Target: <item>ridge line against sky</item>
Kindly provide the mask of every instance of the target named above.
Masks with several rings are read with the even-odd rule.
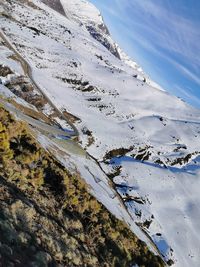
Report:
[[[113,37],[125,51],[129,56],[133,58],[155,82],[159,83],[162,87],[171,93],[179,96],[192,105],[200,108],[200,30],[200,16],[199,12],[200,8],[200,1],[196,0],[175,0],[119,0],[90,0],[101,12],[108,27]]]

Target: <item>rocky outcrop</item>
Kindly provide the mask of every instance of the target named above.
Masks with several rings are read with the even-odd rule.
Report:
[[[58,12],[63,15],[65,15],[65,13],[63,7],[60,2],[60,0],[43,0],[41,1],[50,7]]]

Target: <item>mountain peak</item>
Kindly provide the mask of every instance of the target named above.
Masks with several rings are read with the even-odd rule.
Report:
[[[66,17],[78,23],[86,28],[93,38],[94,38],[98,41],[104,46],[115,56],[121,60],[135,71],[137,71],[137,78],[158,89],[163,90],[158,84],[150,79],[147,74],[145,74],[141,67],[126,54],[120,47],[112,38],[106,25],[100,12],[93,4],[86,0],[55,0],[61,2],[65,11]]]

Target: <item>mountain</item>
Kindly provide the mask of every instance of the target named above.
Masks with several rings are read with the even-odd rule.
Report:
[[[81,0],[83,1],[77,0],[74,1],[72,0],[69,1],[61,0],[61,2],[65,11],[67,18],[76,22],[80,25],[84,27],[90,34],[90,35],[104,46],[115,56],[120,59],[120,56],[115,43],[112,39],[109,32],[108,28],[107,28],[99,11],[95,6],[87,1]]]
[[[70,1],[54,1],[54,6],[45,0],[45,4],[36,0],[11,1],[7,0],[1,12],[2,40],[1,59],[2,63],[1,92],[7,97],[11,97],[15,102],[15,109],[9,105],[6,106],[20,118],[27,121],[38,134],[37,139],[43,147],[51,151],[64,166],[72,171],[77,170],[85,180],[92,194],[111,212],[119,219],[124,220],[139,238],[147,243],[149,248],[158,253],[170,266],[173,262],[175,266],[199,266],[200,244],[199,232],[200,200],[199,192],[200,174],[200,111],[171,95],[154,84],[136,63],[128,58],[112,39],[98,10],[87,1],[80,0]],[[57,12],[62,4],[66,16]],[[73,139],[68,140],[64,133],[74,135]]]
[[[124,223],[118,220],[110,213],[87,192],[86,185],[78,174],[72,174],[68,171],[49,153],[42,148],[33,137],[26,124],[16,120],[4,108],[0,106],[0,139],[1,159],[0,178],[1,201],[0,231],[1,240],[0,253],[0,266],[107,266],[128,266],[139,263],[150,266],[163,266],[162,260],[149,251],[144,242],[137,239]]]
[[[104,46],[115,56],[120,59],[129,66],[133,68],[137,72],[135,75],[139,79],[146,82],[156,88],[161,89],[161,87],[150,79],[143,71],[141,67],[128,56],[112,38],[100,12],[94,5],[87,1],[83,0],[68,1],[64,0],[56,0],[54,3],[56,2],[58,6],[62,3],[64,9],[67,17],[68,18],[78,23],[82,26],[85,27],[92,37],[98,41]]]

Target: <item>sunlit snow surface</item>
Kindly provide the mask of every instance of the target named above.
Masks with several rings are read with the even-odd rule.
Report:
[[[0,23],[9,40],[32,67],[34,79],[60,110],[66,110],[82,120],[75,125],[79,129],[82,145],[91,155],[100,161],[103,169],[108,173],[120,167],[120,173],[114,179],[114,183],[125,186],[117,188],[121,195],[132,200],[126,202],[129,209],[136,222],[141,223],[152,221],[146,230],[163,254],[168,258],[172,257],[175,262],[175,266],[198,267],[200,260],[200,237],[199,233],[200,225],[200,162],[199,158],[200,150],[200,111],[187,105],[179,99],[152,87],[138,78],[140,70],[134,69],[116,58],[103,46],[92,38],[86,29],[74,20],[74,16],[84,21],[84,15],[90,5],[85,1],[80,1],[84,6],[83,13],[77,13],[75,4],[69,12],[67,19],[35,0],[31,1],[41,8],[33,8],[18,1],[7,4],[11,11],[13,20],[1,16]],[[107,165],[103,160],[106,153],[118,148],[130,148],[131,151],[124,156],[108,159]],[[103,192],[96,187],[96,196],[111,209],[116,206],[111,199],[107,201]],[[90,129],[94,141],[88,146],[88,138],[84,133],[83,129]],[[144,161],[134,159],[143,151],[150,156]],[[77,163],[86,179],[88,174],[82,167],[84,164],[80,158]],[[89,160],[85,164],[95,172],[95,168]],[[95,184],[89,177],[87,183],[91,183],[92,189],[95,193]],[[104,175],[98,170],[97,176],[104,179]],[[81,85],[74,84],[74,80],[81,81]],[[180,165],[176,159],[185,159]],[[142,203],[134,201],[135,198],[142,199]],[[100,17],[98,12],[92,15],[96,16]],[[157,160],[163,163],[158,165]],[[37,28],[39,32],[32,29]]]

